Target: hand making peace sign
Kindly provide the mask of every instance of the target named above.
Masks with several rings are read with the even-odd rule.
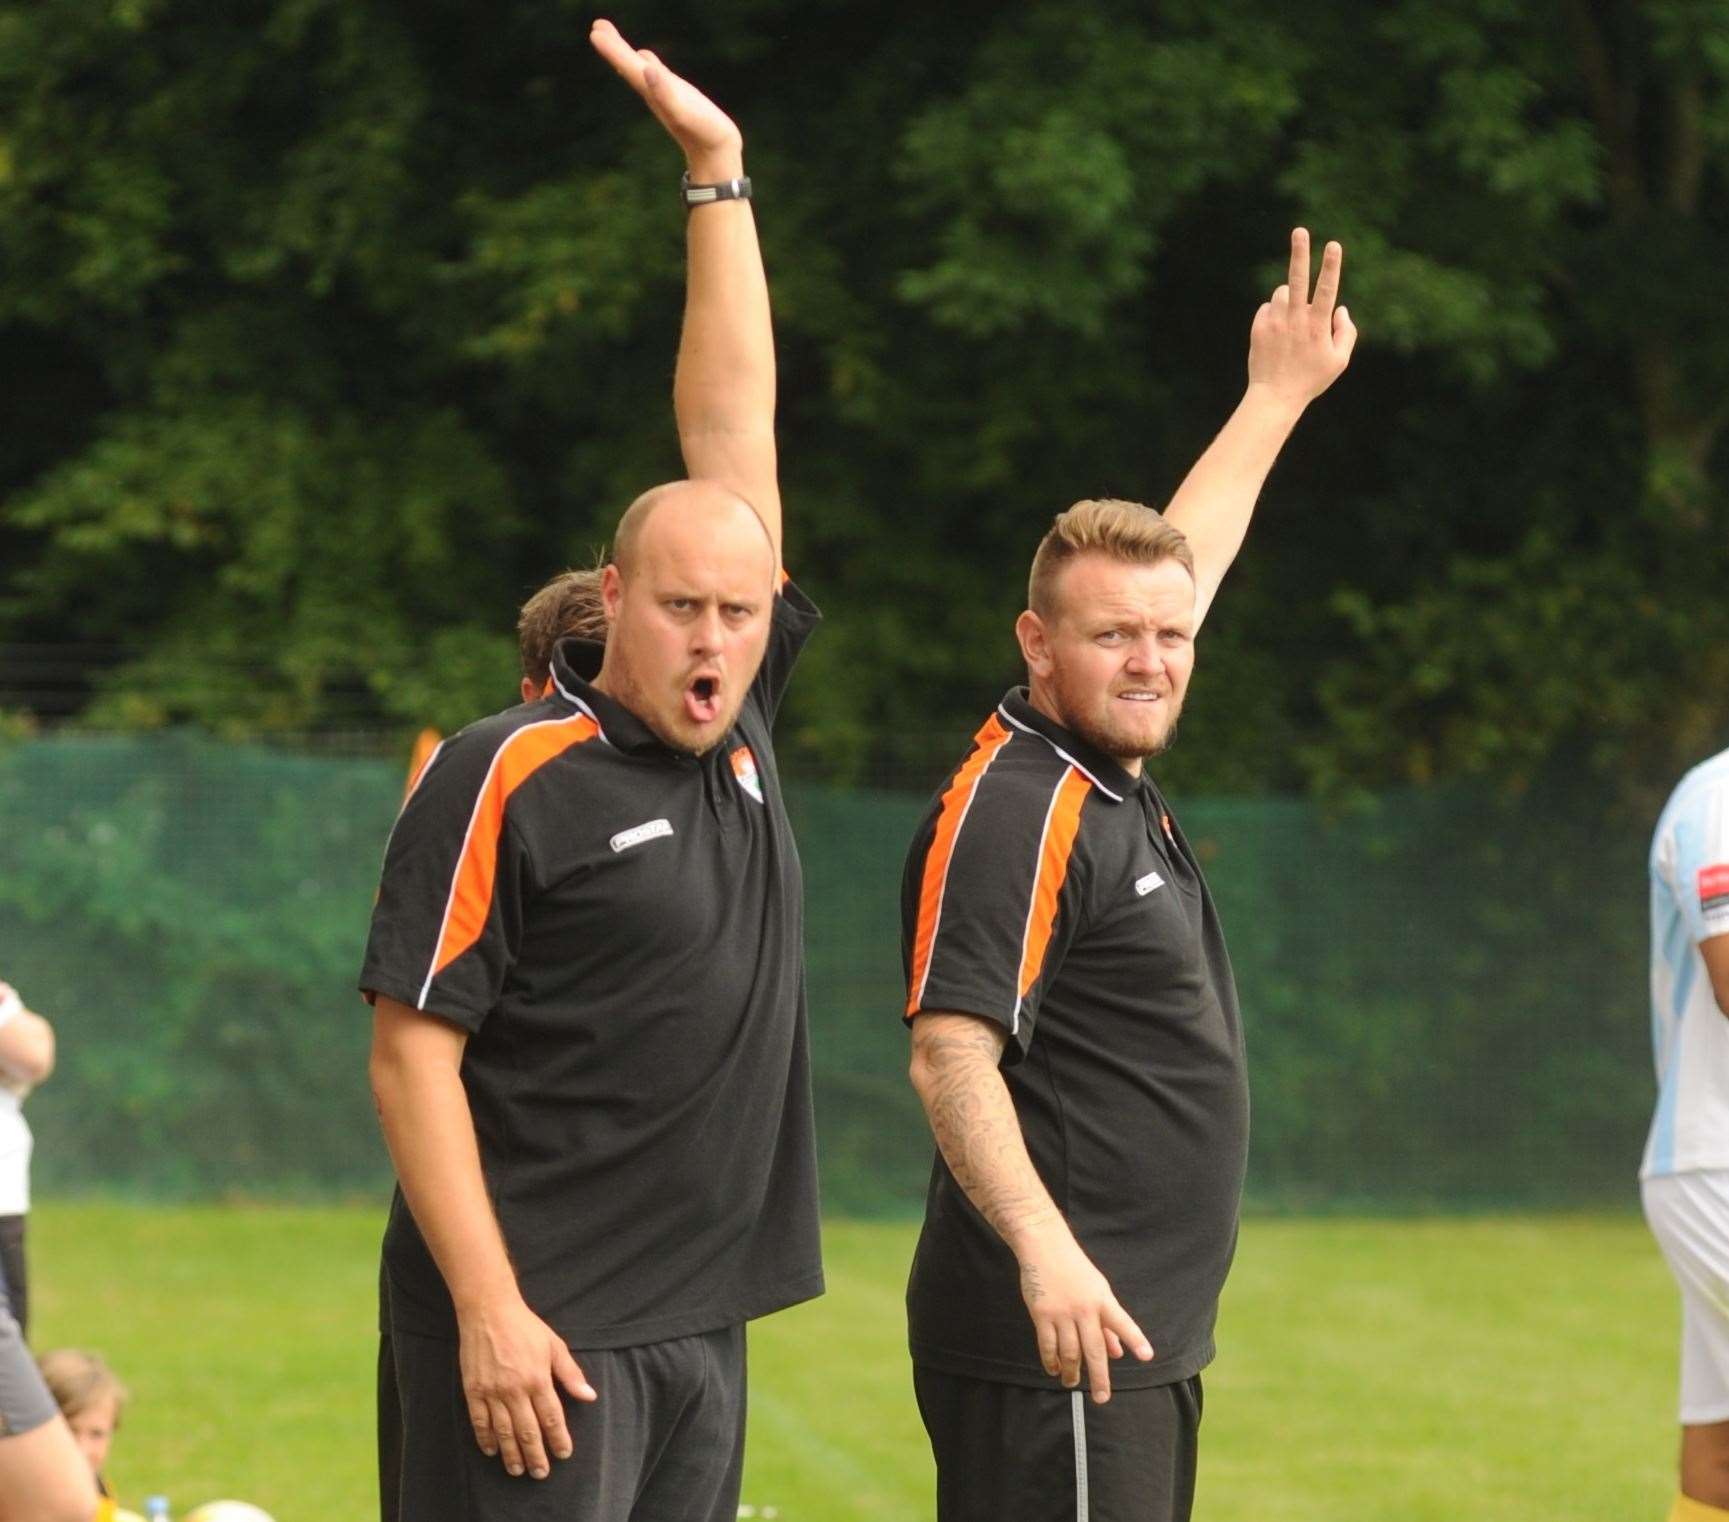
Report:
[[[1343,255],[1340,243],[1327,243],[1311,300],[1309,293],[1310,238],[1306,228],[1293,229],[1288,278],[1257,311],[1252,325],[1249,364],[1249,385],[1268,388],[1282,399],[1302,407],[1323,393],[1346,369],[1358,334],[1345,306],[1337,304]]]

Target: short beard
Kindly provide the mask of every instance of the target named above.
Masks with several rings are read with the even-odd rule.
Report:
[[[1132,761],[1146,762],[1158,758],[1170,750],[1176,739],[1181,717],[1180,707],[1173,717],[1160,742],[1151,751],[1123,753],[1119,748],[1119,743],[1089,724],[1073,722],[1065,716],[1064,725],[1090,746],[1120,764]]]

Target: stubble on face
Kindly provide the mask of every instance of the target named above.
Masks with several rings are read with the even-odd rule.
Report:
[[[1058,707],[1063,715],[1063,726],[1094,749],[1116,761],[1132,773],[1137,771],[1142,763],[1164,755],[1174,744],[1179,726],[1183,699],[1178,699],[1166,709],[1162,730],[1150,742],[1124,724],[1111,724],[1108,710],[1096,718],[1097,704],[1084,694],[1070,695],[1058,687],[1055,692]]]

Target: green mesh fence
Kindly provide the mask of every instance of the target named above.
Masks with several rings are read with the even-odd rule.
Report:
[[[1343,821],[1300,801],[1177,801],[1178,813],[1204,859],[1226,924],[1245,1012],[1254,1095],[1253,1197],[1291,1207],[1584,1203],[1628,1200],[1651,1095],[1645,992],[1643,830],[1606,823],[1586,799],[1528,797],[1513,809],[1457,792],[1396,797]],[[383,843],[401,793],[398,762],[319,757],[175,735],[141,740],[62,736],[0,749],[0,973],[58,1023],[61,1069],[31,1100],[39,1187],[179,1194],[375,1194],[389,1177],[364,1082],[368,1016],[352,987]],[[926,800],[906,793],[800,788],[788,794],[806,869],[817,1108],[828,1205],[839,1212],[876,1213],[917,1208],[930,1160],[929,1138],[905,1077],[896,901],[902,849]]]

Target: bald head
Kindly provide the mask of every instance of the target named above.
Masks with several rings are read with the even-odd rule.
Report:
[[[701,754],[726,737],[761,662],[776,603],[777,555],[764,524],[746,500],[714,481],[684,481],[658,486],[633,502],[620,521],[611,562],[603,568],[600,592],[609,630],[605,658],[594,685],[629,708],[670,746]]]
[[[760,545],[771,581],[777,569],[772,541],[758,514],[743,497],[720,483],[706,480],[684,480],[661,484],[642,493],[623,513],[614,536],[612,560],[622,576],[631,576],[645,558],[671,550],[676,553],[725,540],[735,552],[751,553],[742,541]]]

